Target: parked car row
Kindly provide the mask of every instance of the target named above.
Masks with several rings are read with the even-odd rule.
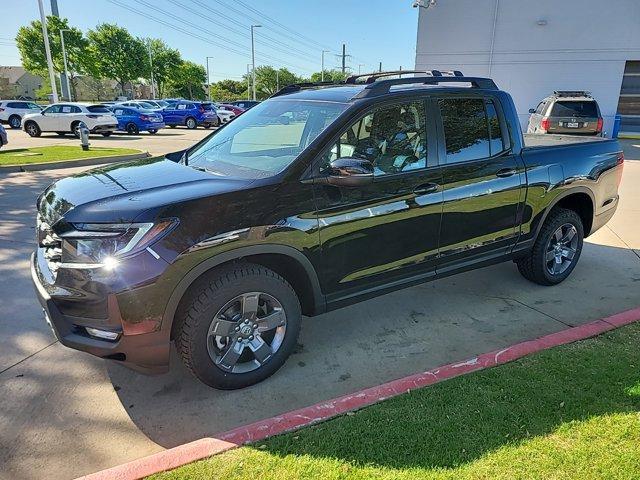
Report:
[[[206,128],[216,127],[232,120],[246,110],[238,106],[180,99],[166,100],[136,100],[121,102],[105,102],[97,104],[66,102],[57,103],[43,108],[33,102],[15,101],[0,101],[0,121],[7,121],[12,128],[23,128],[31,137],[38,137],[44,132],[55,132],[60,135],[72,133],[79,137],[79,128],[84,125],[93,133],[108,137],[115,131],[122,131],[131,134],[137,134],[144,131],[154,134],[166,126],[173,128],[181,125],[193,130],[199,126]]]

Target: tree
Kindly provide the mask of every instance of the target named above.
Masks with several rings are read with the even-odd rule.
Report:
[[[235,95],[242,95],[246,94],[247,86],[246,81],[240,81],[229,79],[225,79],[211,85],[216,85],[219,89],[225,90]]]
[[[339,70],[324,70],[324,81],[335,81],[333,82],[341,81],[347,78],[348,73],[343,73]],[[310,80],[312,82],[320,82],[322,79],[322,72],[316,72],[311,75]]]
[[[206,99],[204,86],[206,82],[206,71],[203,66],[190,61],[183,61],[170,78],[168,86],[173,95],[184,97],[191,99]]]
[[[89,42],[89,49],[94,59],[96,69],[95,73],[100,77],[115,79],[120,88],[122,94],[125,94],[125,85],[141,77],[146,76],[149,70],[148,53],[143,40],[132,36],[126,29],[112,24],[102,24],[97,26],[95,30],[89,30],[88,34]]]
[[[88,53],[88,40],[83,36],[82,31],[77,28],[69,26],[67,19],[53,16],[47,16],[47,28],[54,70],[60,73],[64,71],[64,65],[60,34],[60,30],[64,29],[64,40],[71,87],[75,98],[75,91],[78,76],[94,73],[93,57]],[[16,37],[16,42],[24,68],[30,72],[48,79],[47,65],[41,21],[33,21],[29,25],[20,27]]]
[[[147,43],[151,48],[153,73],[154,81],[157,85],[157,94],[161,99],[165,94],[167,84],[171,78],[175,76],[183,61],[178,50],[169,48],[161,39],[148,39]],[[147,75],[150,81],[150,74]]]
[[[270,66],[260,66],[255,68],[256,90],[256,95],[258,99],[263,99],[267,98],[276,92],[279,84],[279,88],[295,83],[300,83],[303,79],[285,68],[276,69]],[[249,78],[251,81],[251,74],[249,74]],[[245,74],[244,79],[246,83],[246,75]]]

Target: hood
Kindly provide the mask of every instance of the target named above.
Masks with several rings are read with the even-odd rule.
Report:
[[[179,202],[226,193],[244,188],[254,181],[248,180],[222,178],[160,157],[94,169],[57,181],[48,187],[38,200],[38,210],[45,220],[51,225],[63,217],[70,222],[105,223],[132,222],[144,212],[148,210]]]

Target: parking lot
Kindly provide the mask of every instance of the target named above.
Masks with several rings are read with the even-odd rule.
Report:
[[[214,391],[191,377],[174,354],[170,374],[150,378],[65,347],[56,342],[44,320],[31,286],[28,259],[33,249],[35,198],[50,182],[80,170],[72,169],[0,175],[0,387],[3,405],[0,415],[0,477],[9,479],[70,478],[111,466],[189,441],[386,381],[567,328],[640,305],[640,144],[625,140],[626,162],[618,211],[610,223],[587,241],[578,267],[566,282],[554,288],[537,286],[524,280],[511,262],[400,291],[304,321],[298,350],[278,373],[261,384],[239,391]],[[128,146],[157,154],[185,148],[210,132],[208,130],[165,129],[153,137],[148,134],[90,138],[95,145]],[[44,135],[34,140],[21,131],[10,131],[10,148],[78,142],[75,138]]]
[[[116,147],[140,149],[154,155],[177,151],[192,145],[213,131],[200,128],[190,130],[183,127],[175,128],[164,128],[154,135],[144,132],[137,135],[131,135],[122,132],[118,132],[111,136],[106,138],[100,135],[91,135],[89,139],[91,145],[98,147]],[[31,137],[23,130],[7,128],[9,144],[3,149],[13,149],[39,147],[55,145],[80,145],[79,140],[71,134],[61,137],[54,133],[44,133],[39,137]]]

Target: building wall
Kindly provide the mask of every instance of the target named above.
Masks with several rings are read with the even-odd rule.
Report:
[[[416,69],[458,69],[466,75],[491,76],[500,88],[510,92],[514,99],[522,125],[527,126],[529,108],[535,108],[541,99],[556,90],[589,90],[599,103],[605,120],[605,131],[611,132],[619,98],[626,60],[640,60],[640,0],[438,0],[437,5],[428,9],[420,9],[416,55]]]

